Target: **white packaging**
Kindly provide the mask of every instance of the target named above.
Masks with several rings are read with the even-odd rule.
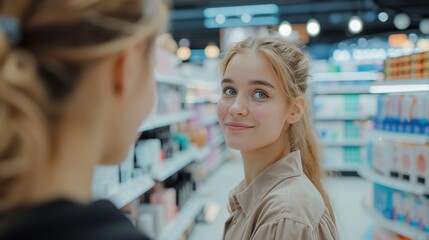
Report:
[[[389,171],[389,176],[393,178],[398,178],[400,177],[401,167],[401,148],[399,144],[397,143],[392,143],[391,146],[392,147],[391,152],[392,153],[390,157],[391,158],[386,158],[387,162],[386,163],[387,166],[390,166]]]
[[[382,175],[388,176],[388,167],[390,162],[389,159],[390,156],[387,156],[390,151],[385,151],[392,147],[390,146],[392,145],[387,142],[381,141],[375,141],[372,146],[372,166],[375,171]]]
[[[421,185],[428,186],[429,184],[429,145],[419,145],[415,146],[415,152],[414,157],[415,157],[414,161],[415,161],[414,167],[415,167],[414,171],[416,176],[416,184]]]

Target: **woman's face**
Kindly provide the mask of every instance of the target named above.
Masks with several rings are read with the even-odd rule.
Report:
[[[231,59],[225,71],[221,85],[222,89],[222,93],[217,108],[217,114],[225,136],[226,142],[231,148],[243,151],[250,151],[259,149],[279,141],[282,141],[284,137],[283,131],[291,110],[280,88],[280,86],[266,58],[256,52],[250,51],[246,51],[237,54]]]

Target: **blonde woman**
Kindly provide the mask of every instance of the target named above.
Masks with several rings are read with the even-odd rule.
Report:
[[[1,0],[0,6],[0,239],[145,239],[109,201],[98,201],[91,203],[91,188],[93,171],[97,163],[118,164],[125,158],[128,148],[136,138],[138,127],[150,111],[156,86],[151,78],[154,41],[159,31],[164,29],[166,10],[159,0]]]
[[[271,36],[263,38],[250,38],[234,45],[227,53],[221,65],[222,77],[222,94],[217,107],[217,114],[229,147],[239,150],[243,159],[245,179],[230,192],[228,208],[231,213],[225,224],[223,239],[232,240],[244,239],[265,240],[337,239],[337,234],[334,217],[330,202],[321,182],[322,173],[320,165],[317,144],[307,112],[307,107],[304,95],[307,89],[309,73],[309,61],[307,56],[297,47],[281,38]]]

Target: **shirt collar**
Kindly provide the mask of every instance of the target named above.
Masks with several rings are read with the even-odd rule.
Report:
[[[276,186],[281,182],[286,179],[299,176],[303,173],[302,167],[300,151],[296,151],[292,152],[287,155],[267,168],[261,173],[246,187],[244,180],[231,191],[229,198],[230,210],[233,212],[238,209],[242,209],[246,216],[251,213],[260,201]]]

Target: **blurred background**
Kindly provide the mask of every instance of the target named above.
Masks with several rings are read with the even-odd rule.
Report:
[[[238,0],[170,0],[170,22],[168,32],[157,39],[155,79],[158,85],[156,104],[151,115],[140,127],[138,141],[132,146],[125,162],[119,166],[98,166],[94,178],[94,199],[107,198],[114,202],[133,222],[138,229],[154,239],[222,239],[223,224],[228,215],[226,208],[228,192],[244,177],[239,153],[227,148],[216,117],[216,103],[220,95],[219,63],[226,49],[233,43],[251,36],[263,36],[275,31],[290,40],[304,45],[311,58],[311,76],[308,96],[313,123],[323,148],[322,164],[327,176],[325,185],[333,203],[340,239],[350,240],[367,239],[429,239],[429,178],[429,115],[429,1],[409,0],[360,0],[350,1],[328,0],[278,1]]]

